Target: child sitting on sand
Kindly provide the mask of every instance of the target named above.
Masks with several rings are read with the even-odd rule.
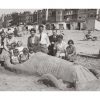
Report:
[[[66,60],[67,60],[71,62],[74,62],[76,58],[76,48],[75,48],[73,40],[69,40],[68,43],[68,45],[66,49],[66,58],[65,56]]]
[[[23,51],[23,53],[19,55],[19,62],[22,63],[28,60],[29,58],[29,52],[27,48],[24,48]]]

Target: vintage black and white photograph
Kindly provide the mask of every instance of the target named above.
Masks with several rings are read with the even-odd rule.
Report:
[[[63,9],[55,9],[0,9],[0,91],[100,91],[100,9]]]

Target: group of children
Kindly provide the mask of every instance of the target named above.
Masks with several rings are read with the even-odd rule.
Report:
[[[29,54],[28,49],[23,47],[22,44],[22,43],[23,42],[19,41],[16,43],[18,44],[14,43],[11,44],[11,48],[9,52],[10,52],[10,55],[11,63],[14,64],[22,63],[29,59]]]
[[[0,34],[0,45],[1,43],[0,48],[0,55],[1,53],[0,59],[1,57],[3,62],[3,58],[6,54],[10,56],[10,60],[12,64],[17,64],[22,63],[29,59],[29,53],[28,49],[23,47],[23,43],[22,42],[17,40],[18,39],[14,36],[14,32],[10,29],[8,27],[7,35],[5,36],[4,34],[6,33],[2,32]]]

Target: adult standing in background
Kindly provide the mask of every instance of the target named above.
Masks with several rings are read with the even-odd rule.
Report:
[[[51,43],[48,48],[49,52],[49,55],[55,56],[54,50],[54,46],[57,41],[57,35],[58,37],[57,32],[57,30],[52,30],[52,34],[53,35],[49,36],[50,43]]]
[[[50,44],[49,38],[47,34],[47,33],[44,32],[44,26],[43,25],[39,25],[39,29],[38,27],[39,31],[40,32],[36,34],[35,37],[37,40],[38,41],[40,41],[38,43],[39,51],[43,52],[47,54],[48,52],[48,48]]]
[[[28,46],[29,52],[31,55],[33,52],[37,52],[38,42],[35,40],[37,40],[35,36],[36,32],[36,31],[33,27],[30,31],[31,36],[28,37],[27,48]]]

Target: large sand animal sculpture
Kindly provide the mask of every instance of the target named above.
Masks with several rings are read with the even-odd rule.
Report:
[[[53,81],[56,87],[63,90],[66,88],[66,84],[61,84],[63,85],[59,84],[62,82],[62,83],[64,82],[69,83],[67,82],[72,83],[76,84],[75,85],[75,89],[78,90],[84,90],[87,84],[87,82],[89,87],[89,82],[91,83],[99,80],[86,68],[80,65],[76,64],[74,64],[65,60],[59,58],[53,57],[43,53],[39,52],[35,54],[30,58],[30,59],[25,62],[21,64],[14,65],[10,63],[10,58],[6,56],[5,59],[5,67],[7,68],[14,69],[27,72],[31,74],[31,73],[33,74],[37,74],[43,77],[40,78],[42,79],[47,78]],[[93,85],[92,83],[91,87]]]

